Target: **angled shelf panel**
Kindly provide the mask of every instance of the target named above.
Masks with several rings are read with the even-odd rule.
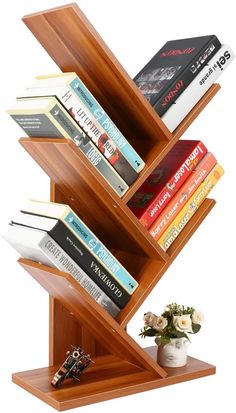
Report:
[[[86,370],[81,378],[81,383],[67,382],[62,388],[54,389],[50,383],[59,366],[50,367],[13,374],[13,382],[20,386],[51,406],[60,411],[98,402],[153,389],[202,377],[215,374],[215,367],[211,365],[191,357],[188,357],[188,362],[187,366],[173,369],[167,367],[168,376],[165,378],[158,378],[149,372],[141,370],[137,367],[112,356],[97,358],[90,369]],[[150,347],[144,350],[155,360],[156,358],[156,347]]]
[[[112,354],[133,364],[141,368],[149,371],[162,377],[166,377],[166,372],[156,363],[140,347],[113,318],[86,292],[70,274],[62,272],[56,269],[45,266],[26,259],[20,258],[19,263],[43,288],[47,290],[49,294],[59,301],[79,320],[81,324],[85,326],[96,339],[112,352]]]
[[[167,141],[171,139],[171,134],[153,109],[148,103],[132,80],[77,5],[75,3],[30,15],[23,17],[23,21],[57,64],[63,72],[76,72],[81,79],[100,103],[118,127],[131,143],[133,139],[145,139],[145,144],[149,141],[154,143],[158,140]]]
[[[166,260],[166,255],[124,203],[90,163],[89,163],[84,154],[80,153],[75,144],[71,141],[64,139],[28,138],[21,138],[20,143],[59,187],[65,196],[68,204],[82,217],[87,224],[89,216],[89,226],[106,245],[112,247],[119,249],[124,249],[133,253],[144,255],[162,260]]]
[[[140,284],[139,288],[135,291],[134,296],[131,301],[127,304],[120,314],[118,314],[117,319],[121,326],[126,326],[152,290],[171,264],[176,257],[180,252],[197,229],[201,224],[213,207],[215,205],[215,201],[211,199],[205,199],[202,204],[190,220],[167,251],[169,258],[162,266],[159,266],[156,270],[145,271],[143,279],[140,279]],[[155,265],[155,262],[152,263]]]
[[[146,160],[146,165],[136,181],[132,185],[127,192],[121,199],[126,203],[127,203],[143,183],[158,165],[161,161],[168,153],[188,128],[216,94],[220,89],[220,84],[213,84],[211,87],[197,103],[194,107],[183,120],[175,130],[172,134],[172,139],[167,144],[163,144],[163,142],[157,143],[153,149],[148,153],[148,157]],[[141,144],[140,149],[141,151]]]
[[[140,284],[124,309],[123,308],[114,320],[74,279],[70,274],[21,258],[19,262],[23,268],[45,288],[50,295],[50,367],[12,375],[13,381],[58,410],[63,410],[159,387],[216,373],[215,367],[190,357],[187,366],[177,369],[164,369],[156,363],[156,346],[144,350],[126,333],[126,325],[214,205],[214,201],[207,198],[165,254],[161,248],[132,213],[126,204],[144,181],[160,162],[220,88],[220,85],[213,85],[181,123],[172,135],[76,4],[70,4],[65,6],[23,17],[23,21],[62,70],[76,72],[107,112],[117,126],[147,164],[127,193],[120,199],[112,189],[78,149],[73,142],[65,139],[21,138],[20,143],[51,178],[51,201],[69,204]],[[85,350],[95,356],[95,364],[82,375],[80,384],[68,381],[61,389],[53,389],[50,382],[60,362],[64,359],[66,347],[73,343],[81,344]]]
[[[218,84],[213,84],[209,89],[193,108],[175,130],[173,133],[173,139],[176,141],[180,138],[187,129],[201,112],[216,94],[220,89],[220,85]]]

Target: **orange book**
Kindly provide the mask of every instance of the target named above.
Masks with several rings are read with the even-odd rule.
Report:
[[[177,193],[167,205],[161,214],[157,218],[149,230],[150,234],[157,240],[158,240],[174,219],[192,195],[210,172],[217,162],[213,154],[208,152],[201,161],[197,165],[194,170],[184,184],[182,185]]]

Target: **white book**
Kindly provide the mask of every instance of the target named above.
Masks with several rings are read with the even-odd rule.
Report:
[[[101,289],[76,263],[52,238],[47,232],[30,228],[20,225],[15,225],[9,224],[6,232],[3,236],[8,243],[15,248],[18,253],[23,257],[50,267],[53,267],[65,272],[70,273],[73,277],[98,303],[102,307],[114,318],[119,313],[120,309]]]
[[[167,111],[161,118],[170,131],[173,132],[180,123],[202,97],[218,78],[224,70],[225,70],[235,57],[233,52],[231,48],[227,45],[223,45],[219,50],[212,58],[208,63],[200,72],[185,90],[171,106]]]

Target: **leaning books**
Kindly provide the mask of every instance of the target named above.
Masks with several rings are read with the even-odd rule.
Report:
[[[173,103],[161,118],[162,120],[171,132],[175,130],[176,128],[185,117],[193,108],[199,100],[200,100],[213,84],[226,69],[234,59],[234,54],[231,48],[227,45],[223,45],[218,51],[204,67],[189,85],[177,99],[175,96]]]
[[[177,216],[158,240],[158,243],[164,251],[167,251],[172,244],[179,235],[183,229],[196,212],[203,202],[209,193],[224,173],[224,169],[218,163],[212,170],[203,182],[195,192],[182,209]]]
[[[221,44],[215,35],[214,35],[178,40],[168,41],[136,76],[134,80],[141,91],[160,116],[162,116],[193,80],[196,76],[212,57],[220,48]]]
[[[176,194],[167,205],[162,212],[157,218],[149,229],[150,234],[157,240],[158,240],[184,206],[193,194],[201,184],[216,164],[217,163],[216,159],[212,153],[208,152],[200,162],[199,162],[183,185],[180,188]]]
[[[7,242],[11,245],[24,257],[48,266],[57,268],[62,271],[70,273],[73,277],[98,303],[102,307],[112,316],[114,317],[119,313],[120,309],[87,275],[57,243],[46,232],[26,227],[22,225],[10,224],[4,236]]]
[[[96,236],[83,222],[68,205],[32,200],[24,207],[23,212],[49,217],[60,220],[83,244],[93,255],[129,294],[132,294],[138,286],[138,283],[129,273],[115,257]]]
[[[106,140],[106,145],[112,145],[112,153],[116,152],[117,161],[117,167],[122,167],[122,172],[125,172],[123,164],[130,169],[130,166],[138,173],[142,170],[145,164],[133,147],[129,143],[121,132],[110,118],[103,108],[76,74],[75,72],[70,73],[61,73],[56,75],[38,76],[34,83],[28,86],[23,93],[27,96],[36,96],[55,95],[64,107],[72,113],[75,119],[91,138],[96,143],[105,150],[104,145],[102,141]]]
[[[153,223],[190,174],[194,168],[207,152],[207,149],[201,141],[189,140],[179,140],[174,146],[153,172],[141,186],[128,203],[128,206],[140,221],[144,227],[149,228]]]
[[[110,298],[119,308],[123,308],[127,303],[131,296],[128,292],[105,267],[92,253],[89,248],[86,248],[82,242],[77,238],[63,222],[58,219],[55,219],[34,214],[20,212],[19,214],[12,219],[12,225],[23,225],[28,228],[46,231],[47,233],[81,268]]]
[[[71,139],[76,145],[79,151],[83,153],[89,161],[106,181],[116,192],[121,197],[125,194],[129,187],[99,150],[97,147],[83,131],[80,127],[68,113],[55,97],[42,97],[39,99],[25,99],[18,100],[14,108],[7,111],[15,121],[29,137],[62,138]]]

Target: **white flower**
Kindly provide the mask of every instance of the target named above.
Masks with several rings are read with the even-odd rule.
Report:
[[[145,325],[153,327],[152,326],[152,324],[156,316],[151,312],[148,312],[144,314],[143,320],[145,324]]]
[[[192,334],[192,323],[191,319],[190,314],[185,314],[187,315],[177,316],[173,316],[173,323],[176,329],[177,330],[181,332],[191,332]]]
[[[170,309],[167,305],[164,310],[166,312],[170,312]]]
[[[165,330],[163,329],[167,326],[168,322],[167,319],[162,316],[156,316],[153,322],[152,326],[155,330],[160,331]]]
[[[199,324],[204,321],[204,316],[202,312],[194,311],[192,315],[192,322],[195,324]]]

